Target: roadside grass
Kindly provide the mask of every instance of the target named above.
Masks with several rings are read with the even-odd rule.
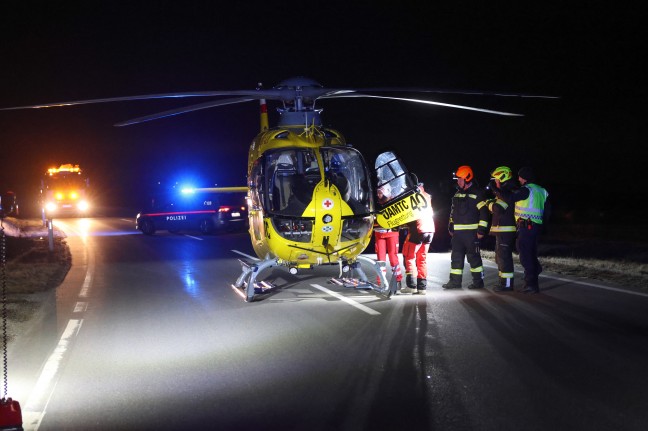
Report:
[[[52,250],[50,250],[47,230],[40,220],[18,219],[12,219],[11,223],[18,228],[23,236],[13,236],[5,235],[5,255],[6,263],[5,268],[6,276],[5,285],[7,294],[27,294],[43,292],[57,287],[64,279],[72,264],[72,257],[65,238],[61,235],[54,235],[52,245]]]
[[[71,266],[72,260],[70,251],[64,238],[53,238],[53,251],[49,251],[49,242],[47,238],[26,238],[6,237],[7,260],[6,265],[6,285],[7,293],[26,294],[43,292],[57,287],[64,279]]]
[[[28,322],[41,306],[40,294],[60,286],[72,265],[72,257],[65,238],[58,236],[53,238],[52,248],[50,252],[47,231],[40,221],[16,219],[12,219],[12,224],[20,228],[21,233],[26,233],[30,236],[10,236],[6,234],[1,239],[5,261],[0,276],[0,282],[4,288],[5,302],[4,306],[8,323],[7,341],[11,341],[16,337],[14,327],[23,322]]]
[[[543,267],[544,272],[550,272],[562,275],[592,280],[597,280],[647,292],[648,290],[648,264],[644,264],[631,261],[603,259],[566,257],[554,256],[541,256],[539,258]],[[494,251],[488,250],[482,250],[482,258],[495,262],[495,255]],[[514,254],[514,264],[521,267],[518,254]]]
[[[598,224],[567,224],[552,224],[547,231],[540,236],[538,250],[538,254],[544,271],[567,276],[596,280],[646,292],[648,291],[648,230],[632,227],[607,226]],[[495,261],[494,240],[491,236],[481,255],[486,259]],[[520,265],[519,256],[514,252],[514,264]]]

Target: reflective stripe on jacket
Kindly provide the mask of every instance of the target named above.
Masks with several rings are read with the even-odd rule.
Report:
[[[548,192],[540,186],[532,183],[528,183],[522,186],[530,190],[527,198],[515,202],[515,220],[524,219],[529,219],[535,223],[542,224],[545,204],[545,202],[548,196]]]
[[[490,233],[493,234],[503,232],[513,232],[517,231],[514,214],[514,207],[509,204],[510,203],[506,201],[511,199],[509,194],[507,198],[505,198],[498,196],[495,200],[489,201],[488,207],[492,214],[492,223]]]
[[[462,230],[477,230],[478,233],[483,235],[487,233],[489,214],[485,197],[485,191],[472,184],[467,190],[458,190],[452,198],[452,204],[449,221],[448,230],[451,232]]]

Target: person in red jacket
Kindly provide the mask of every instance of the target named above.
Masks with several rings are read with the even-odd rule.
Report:
[[[435,232],[434,215],[430,193],[425,192],[423,183],[418,184],[417,202],[418,218],[414,221],[407,224],[408,229],[408,233],[403,246],[403,257],[406,274],[406,287],[401,289],[401,293],[414,293],[422,295],[426,295],[427,283],[427,254]]]
[[[376,255],[378,261],[386,261],[387,255],[389,258],[389,262],[391,266],[392,276],[396,276],[397,289],[401,289],[402,273],[398,256],[399,244],[399,233],[398,228],[388,229],[376,225],[374,229],[375,234],[374,238]],[[377,189],[378,202],[382,204],[388,201],[391,196],[391,186],[387,183]],[[380,278],[377,277],[378,284],[380,284]],[[382,270],[386,273],[386,267]]]

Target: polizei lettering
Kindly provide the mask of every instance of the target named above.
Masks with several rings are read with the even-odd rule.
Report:
[[[168,215],[170,216],[166,216],[166,220],[169,221],[177,221],[186,220],[188,216],[184,215]]]

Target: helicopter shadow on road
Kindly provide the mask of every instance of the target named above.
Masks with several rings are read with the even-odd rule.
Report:
[[[280,293],[287,293],[293,296],[290,298],[285,298],[279,299],[283,302],[293,302],[314,300],[339,301],[339,299],[329,295],[323,295],[310,286],[311,283],[323,284],[327,288],[344,295],[345,292],[364,293],[368,296],[373,296],[376,300],[381,301],[388,300],[372,290],[368,289],[358,289],[351,287],[342,287],[330,281],[330,279],[339,275],[336,265],[332,265],[329,270],[322,274],[320,266],[319,271],[312,269],[305,270],[297,274],[292,274],[283,268],[273,268],[263,272],[261,276],[262,281],[270,284],[274,287],[262,293],[255,293],[254,302],[261,302],[274,297]]]

